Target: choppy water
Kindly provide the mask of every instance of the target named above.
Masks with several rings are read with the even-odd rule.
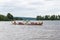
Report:
[[[0,24],[0,40],[60,40],[60,21],[43,21],[43,25],[42,26],[36,25],[13,25],[9,22],[5,21],[7,22],[1,21]]]

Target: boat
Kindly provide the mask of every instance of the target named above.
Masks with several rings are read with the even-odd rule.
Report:
[[[17,25],[42,25],[44,23],[42,22],[18,22],[17,24],[15,20],[13,23],[12,21],[12,24]]]

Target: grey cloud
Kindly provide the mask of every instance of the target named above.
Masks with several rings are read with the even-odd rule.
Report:
[[[60,0],[44,0],[47,1],[60,1]]]
[[[37,1],[33,2],[29,2],[28,6],[27,4],[22,6],[21,4],[20,6],[20,2],[19,4],[18,2],[19,1],[13,1],[5,3],[3,4],[5,5],[0,5],[0,12],[6,13],[9,12],[13,13],[14,16],[31,16],[34,17],[38,15],[42,15],[53,14],[58,14],[59,11],[60,13],[60,6],[58,5],[57,7],[57,4],[60,4],[57,2],[52,2],[55,4],[53,5],[50,4],[51,2],[46,5],[45,6],[46,1],[55,1],[53,0],[46,0],[43,2],[38,1],[36,2]],[[19,5],[19,6],[18,6],[14,4],[18,3]],[[58,0],[56,0],[56,1],[57,1]],[[48,7],[48,5],[49,5],[49,6]],[[33,7],[32,8],[32,6],[33,6]],[[41,6],[41,7],[40,8],[40,6]],[[44,8],[45,8],[45,9],[44,10]],[[35,16],[33,16],[33,15],[34,15]]]
[[[33,5],[44,5],[44,3],[40,2],[34,2],[29,4]]]

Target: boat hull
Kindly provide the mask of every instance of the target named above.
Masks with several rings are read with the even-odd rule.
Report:
[[[38,24],[39,23],[29,23],[31,24],[26,23],[28,24],[22,23],[18,22],[20,23],[12,23],[15,25],[42,25],[44,23],[42,22]]]

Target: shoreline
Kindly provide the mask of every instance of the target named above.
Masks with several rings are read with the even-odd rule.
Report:
[[[60,20],[15,20],[18,21],[60,21]],[[15,21],[13,20],[0,20],[3,21]]]

